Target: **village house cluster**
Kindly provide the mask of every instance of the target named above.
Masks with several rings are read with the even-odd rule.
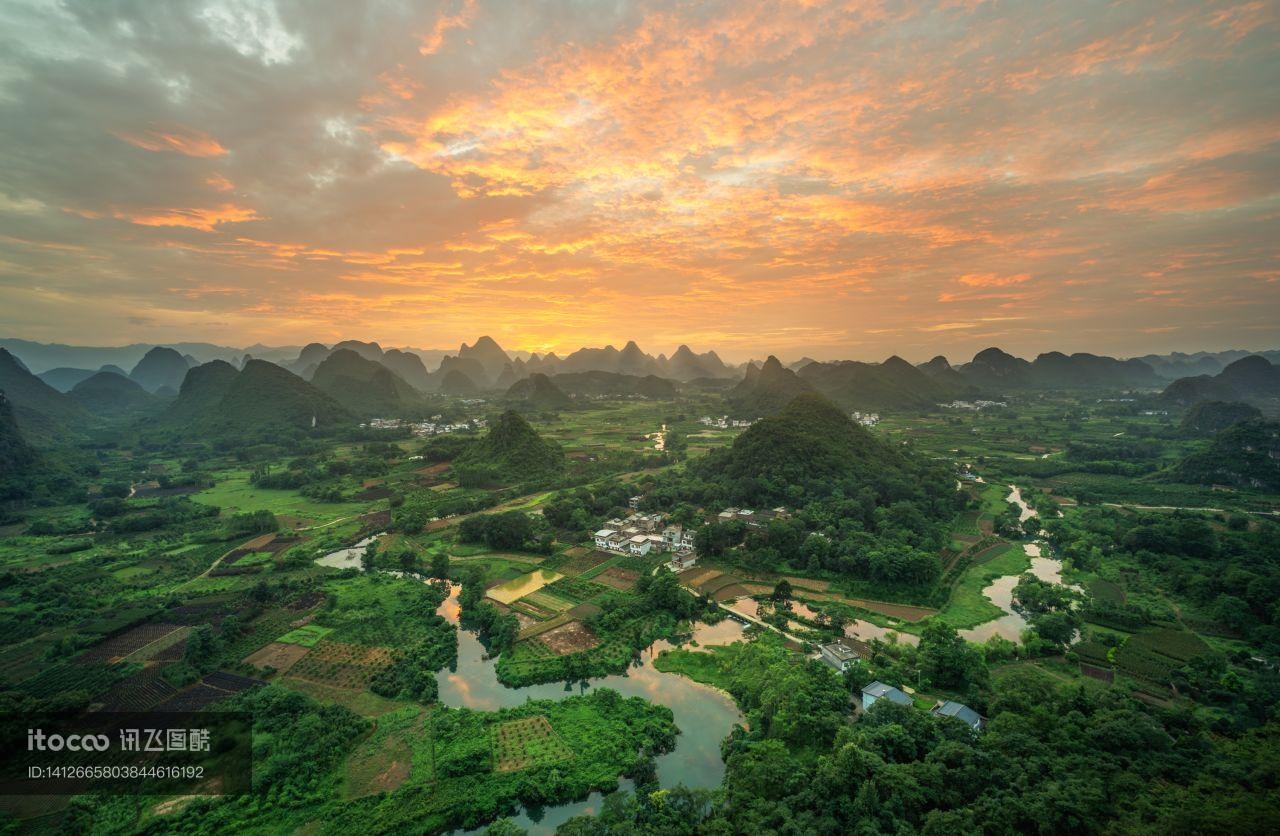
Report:
[[[1002,408],[1007,407],[1007,403],[987,400],[966,401],[964,400],[957,400],[946,403],[940,403],[938,406],[945,409],[951,409],[969,411],[978,411],[991,408]]]
[[[851,419],[856,423],[864,427],[869,428],[875,427],[880,421],[879,413],[869,412],[854,411],[850,413]]]
[[[914,706],[915,702],[910,695],[897,688],[877,680],[870,683],[861,689],[861,707],[863,711],[869,710],[877,701],[884,700],[906,706]],[[935,716],[954,718],[961,721],[975,731],[981,731],[985,726],[986,720],[977,712],[966,705],[952,700],[938,700],[930,710]],[[859,659],[858,653],[845,643],[839,641],[820,647],[820,658],[838,672],[843,674]]]
[[[722,523],[737,521],[745,523],[748,527],[757,528],[763,528],[770,522],[774,520],[788,520],[792,516],[789,510],[784,507],[778,507],[773,509],[757,510],[748,509],[728,508],[716,514],[716,521]]]
[[[755,423],[755,420],[735,419],[731,419],[727,416],[716,417],[708,416],[699,417],[699,423],[705,426],[721,429],[740,428],[746,428]]]
[[[441,415],[434,415],[428,421],[412,422],[396,418],[373,418],[369,422],[360,424],[361,429],[396,429],[404,427],[409,428],[414,436],[421,437],[458,432],[464,432],[484,429],[487,425],[487,421],[482,418],[469,418],[462,422],[444,422]]]
[[[677,562],[688,562],[694,551],[694,530],[675,524],[667,524],[666,515],[659,513],[644,513],[634,512],[624,519],[610,519],[594,535],[595,547],[601,550],[638,556],[645,556],[653,552],[674,554]],[[639,505],[639,497],[633,497],[631,503],[633,511]]]

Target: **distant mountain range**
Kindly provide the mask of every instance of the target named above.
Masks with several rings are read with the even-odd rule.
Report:
[[[438,349],[402,348],[383,349],[377,342],[344,341],[330,347],[316,342],[303,347],[255,345],[241,348],[196,342],[171,343],[161,347],[171,349],[191,366],[219,359],[241,367],[247,357],[275,362],[308,379],[316,367],[333,351],[347,349],[384,364],[416,388],[429,392],[432,383],[423,376],[458,368],[482,388],[504,388],[530,373],[539,372],[549,375],[601,371],[638,376],[650,375],[678,381],[739,378],[748,364],[727,364],[713,351],[698,354],[683,344],[671,356],[646,354],[633,340],[619,350],[611,345],[600,348],[584,347],[566,356],[506,351],[492,337],[482,336],[473,344],[462,344],[456,352]],[[1049,382],[1055,373],[1094,385],[1098,373],[1108,374],[1127,367],[1124,379],[1145,374],[1139,362],[1164,381],[1203,374],[1214,375],[1239,359],[1255,354],[1280,364],[1280,350],[1251,351],[1231,350],[1219,352],[1152,354],[1126,360],[1098,357],[1103,363],[1089,366],[1088,360],[1095,355],[1046,353],[1029,362],[1043,373],[1033,386]],[[77,346],[0,338],[0,347],[21,358],[26,367],[63,392],[106,365],[134,370],[157,345],[140,343],[109,347]],[[959,368],[1005,365],[1012,355],[990,348]],[[806,357],[786,365],[795,372],[818,362]],[[150,390],[147,380],[137,380]]]
[[[748,366],[744,378],[726,397],[736,413],[744,417],[757,417],[774,414],[800,393],[817,392],[845,409],[871,411],[926,408],[939,403],[981,396],[998,397],[1006,393],[1029,390],[1158,389],[1165,383],[1146,362],[1083,354],[1045,353],[1030,361],[1012,356],[996,347],[979,352],[970,362],[954,368],[942,355],[915,366],[895,355],[880,363],[853,361],[823,362],[808,360],[785,367],[772,355],[761,367]]]
[[[1250,355],[1235,361],[1215,375],[1200,375],[1178,379],[1168,386],[1161,395],[1162,399],[1174,405],[1188,407],[1203,401],[1240,401],[1260,406],[1280,407],[1280,367],[1261,355]]]
[[[1161,375],[1179,369],[1209,368],[1237,352],[1121,359],[1090,354],[1049,352],[1027,361],[994,347],[978,352],[969,362],[954,366],[942,355],[915,366],[895,355],[879,363],[855,361],[817,362],[808,357],[787,366],[771,355],[763,364],[728,365],[713,351],[698,354],[683,344],[671,356],[647,354],[633,341],[623,347],[583,348],[566,356],[511,353],[487,335],[440,356],[434,370],[417,350],[385,349],[375,342],[346,341],[330,346],[318,343],[288,350],[254,346],[249,352],[190,342],[173,346],[78,347],[5,340],[0,348],[0,384],[24,437],[33,443],[107,421],[155,416],[160,427],[221,431],[235,425],[238,416],[258,416],[260,428],[290,429],[380,415],[409,414],[427,407],[426,394],[497,398],[518,409],[547,411],[565,407],[575,398],[611,396],[674,397],[681,389],[724,393],[730,410],[740,418],[774,415],[800,394],[820,394],[843,409],[872,411],[924,409],[956,399],[993,398],[1021,391],[1054,390],[1151,391],[1173,406],[1189,407],[1205,401],[1245,402],[1273,415],[1280,411],[1280,370],[1269,358],[1280,351],[1236,357],[1215,373],[1186,376],[1170,382]],[[227,357],[201,359],[219,351]],[[252,349],[276,359],[254,356]]]

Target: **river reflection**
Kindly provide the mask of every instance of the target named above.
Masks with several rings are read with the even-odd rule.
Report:
[[[444,705],[490,711],[522,704],[530,699],[559,699],[600,687],[612,688],[626,697],[637,696],[670,707],[680,732],[675,750],[656,759],[658,777],[663,788],[680,784],[701,789],[718,786],[725,774],[719,745],[735,724],[744,720],[731,699],[724,693],[681,676],[659,672],[651,664],[655,656],[673,645],[663,640],[642,652],[640,660],[623,675],[610,676],[572,685],[552,683],[509,689],[497,681],[496,660],[485,658],[485,650],[473,631],[458,629],[458,661],[454,668],[438,675],[440,700]],[[598,793],[585,800],[538,811],[538,822],[526,811],[514,820],[532,834],[548,834],[571,816],[599,812],[602,797]],[[731,643],[742,638],[743,625],[728,619],[715,625],[696,625],[692,638],[700,647]],[[456,625],[459,619],[458,585],[453,585],[449,597],[440,605],[439,614]]]
[[[343,569],[354,568],[364,570],[361,559],[366,546],[378,540],[385,533],[378,533],[370,536],[356,543],[352,546],[329,553],[314,561],[319,565],[337,569]]]
[[[983,590],[983,594],[993,603],[1005,611],[1005,615],[968,630],[959,631],[960,635],[968,641],[982,643],[996,635],[1014,642],[1020,641],[1022,632],[1028,628],[1024,617],[1012,609],[1013,593],[1021,574],[999,576]],[[1041,546],[1034,544],[1024,544],[1025,553],[1031,558],[1031,567],[1028,571],[1042,581],[1061,584],[1061,562],[1040,556]]]
[[[910,633],[901,632],[893,627],[882,627],[862,619],[856,619],[846,625],[845,630],[845,636],[869,642],[873,639],[901,644],[918,645],[919,637]]]

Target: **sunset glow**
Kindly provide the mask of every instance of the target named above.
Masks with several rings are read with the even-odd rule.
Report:
[[[237,345],[375,339],[388,346],[451,347],[487,332],[509,349],[565,351],[633,339],[655,355],[685,343],[738,360],[773,353],[796,357],[966,356],[992,343],[1024,355],[1054,349],[1136,354],[1154,350],[1270,346],[1280,338],[1280,27],[1275,3],[728,2],[724,3],[275,3],[246,16],[234,0],[168,6],[68,2],[59,15],[32,1],[0,6],[0,332],[29,339],[109,343],[195,339]]]

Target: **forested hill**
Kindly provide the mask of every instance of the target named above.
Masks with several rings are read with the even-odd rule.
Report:
[[[0,390],[0,501],[17,498],[23,495],[25,479],[37,462],[37,454],[24,440],[14,417],[12,407],[4,393]]]
[[[649,494],[656,506],[674,508],[682,503],[717,510],[732,506],[762,511],[784,507],[791,513],[748,531],[741,522],[716,523],[699,529],[698,552],[757,569],[831,572],[876,586],[879,590],[898,589],[917,596],[940,576],[939,550],[945,545],[948,527],[961,503],[952,475],[908,450],[887,444],[850,419],[845,412],[818,394],[796,396],[778,415],[756,422],[730,446],[690,462],[685,471],[663,478]]]
[[[216,361],[191,369],[184,381],[178,398],[158,421],[158,426],[185,436],[234,436],[251,438],[271,434],[293,434],[314,428],[325,429],[355,420],[350,413],[326,394],[282,367],[262,360],[249,360],[239,373],[226,362]]]
[[[528,377],[515,382],[507,390],[503,398],[518,407],[528,410],[543,410],[550,411],[568,408],[573,404],[568,395],[545,375],[540,373],[534,373]]]
[[[813,386],[782,365],[778,359],[771,355],[759,369],[748,365],[746,377],[728,393],[727,398],[731,409],[737,415],[748,417],[758,417],[772,415],[784,409],[796,396],[814,391]]]
[[[1215,436],[1208,450],[1188,456],[1176,469],[1177,477],[1182,480],[1202,484],[1222,484],[1236,487],[1280,491],[1280,422],[1261,419],[1250,419],[1233,424]]]
[[[473,443],[453,461],[453,466],[460,483],[469,486],[509,484],[542,480],[561,472],[565,465],[563,450],[556,443],[545,440],[516,411],[508,410],[495,421],[486,436]]]
[[[915,495],[918,488],[937,496],[953,493],[943,473],[878,439],[831,402],[816,393],[797,396],[778,415],[759,421],[742,434],[728,450],[715,452],[693,466],[700,475],[723,486],[731,502],[759,505],[775,505],[828,496],[840,489],[850,496],[870,487],[883,498]]]
[[[353,413],[369,417],[398,415],[404,410],[421,404],[422,396],[406,381],[382,363],[367,359],[352,349],[340,349],[332,352],[316,368],[311,378],[311,384]]]
[[[38,443],[51,441],[66,433],[76,431],[92,420],[91,416],[65,394],[59,392],[31,373],[15,356],[0,347],[0,390],[4,391],[12,407],[15,420],[27,438]]]

